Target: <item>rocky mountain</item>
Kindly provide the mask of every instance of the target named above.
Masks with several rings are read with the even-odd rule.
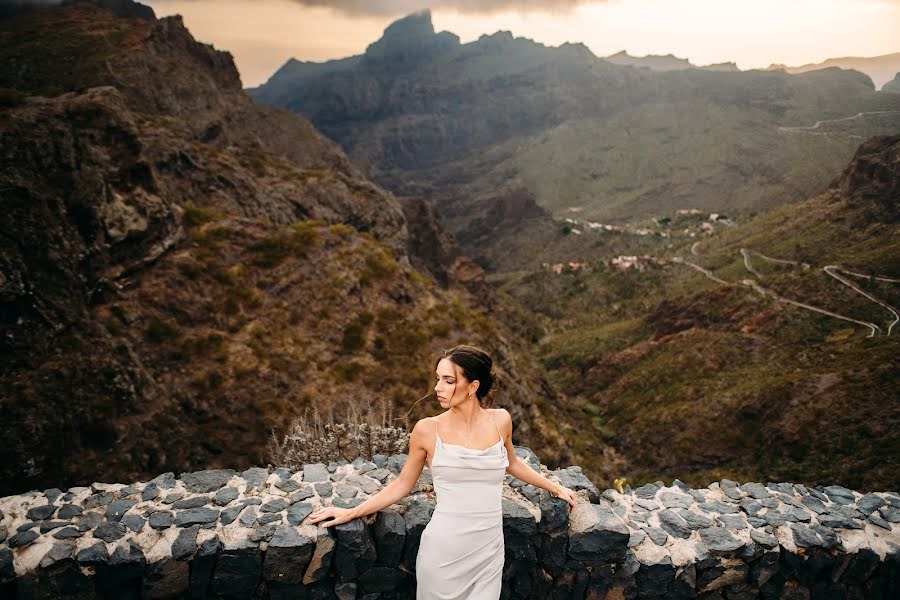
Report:
[[[783,478],[812,484],[835,481],[868,489],[897,488],[900,448],[894,432],[900,424],[900,405],[897,400],[900,292],[900,246],[896,238],[900,207],[900,135],[871,138],[860,146],[844,170],[823,193],[761,213],[743,223],[730,225],[707,213],[683,211],[623,230],[592,230],[579,220],[566,225],[582,234],[556,232],[567,244],[546,244],[556,252],[568,247],[569,257],[547,266],[508,275],[501,289],[534,311],[547,330],[535,347],[554,385],[589,416],[608,448],[620,462],[599,459],[586,467],[597,473],[621,472],[642,481],[657,477],[676,477],[698,483],[720,476],[772,480]],[[576,437],[574,447],[598,442]]]
[[[900,72],[898,72],[893,79],[887,82],[882,88],[882,92],[900,93]]]
[[[624,66],[643,67],[655,71],[663,71],[682,70],[696,68],[715,71],[726,71],[735,72],[740,70],[734,62],[717,63],[699,67],[693,64],[687,59],[678,58],[671,54],[665,55],[649,55],[642,57],[631,56],[625,50],[602,58],[607,62]]]
[[[517,442],[547,449],[547,460],[574,461],[561,428],[549,423],[570,421],[517,331],[527,328],[484,281],[484,272],[460,254],[433,206],[422,197],[396,197],[368,180],[343,152],[302,118],[285,110],[258,108],[243,91],[231,55],[195,41],[177,16],[157,20],[148,8],[135,3],[79,0],[17,12],[0,23],[0,281],[0,496],[26,489],[148,477],[153,473],[215,467],[240,468],[264,462],[267,439],[307,408],[325,413],[386,402],[400,415],[429,388],[431,359],[438,349],[465,341],[490,347],[509,382],[500,402],[517,417]],[[421,403],[405,425],[435,409]]]
[[[419,13],[395,23],[364,55],[318,64],[289,61],[264,86],[248,91],[261,104],[281,106],[302,114],[333,139],[380,184],[399,194],[433,197],[451,230],[461,240],[484,240],[488,246],[463,241],[463,249],[492,272],[506,268],[502,261],[482,262],[492,256],[515,256],[533,266],[541,261],[538,245],[526,256],[521,245],[504,245],[504,240],[522,239],[523,223],[496,220],[496,214],[510,212],[493,204],[527,193],[547,215],[560,219],[569,216],[620,224],[689,206],[744,215],[821,191],[850,158],[861,139],[900,128],[900,98],[875,92],[870,79],[860,72],[830,69],[795,75],[779,72],[734,72],[693,69],[658,71],[617,64],[596,57],[580,43],[551,48],[502,32],[460,45],[451,34],[434,32],[428,13]],[[529,219],[526,238],[542,238],[541,232],[554,228],[551,222]],[[490,237],[473,235],[487,222],[494,223]],[[388,52],[404,58],[387,62],[377,59]]]
[[[844,69],[851,69],[867,74],[872,80],[876,89],[883,89],[883,85],[892,79],[900,69],[900,52],[872,57],[853,57],[831,58],[819,63],[815,63],[792,67],[779,64],[770,65],[769,70],[783,70],[790,73],[802,73],[834,67]]]

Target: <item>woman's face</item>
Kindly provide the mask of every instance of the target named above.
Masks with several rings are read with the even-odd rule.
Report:
[[[437,383],[434,388],[441,407],[445,409],[455,406],[466,400],[468,392],[469,383],[450,360],[446,358],[442,358],[438,363],[436,370]]]

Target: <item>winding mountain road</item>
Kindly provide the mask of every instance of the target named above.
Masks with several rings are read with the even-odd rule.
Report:
[[[807,133],[817,135],[827,135],[827,132],[820,132],[814,131],[820,128],[824,124],[831,123],[844,122],[859,119],[869,115],[892,114],[900,114],[900,110],[888,110],[884,111],[877,111],[861,112],[852,116],[835,119],[828,119],[817,121],[812,126],[778,126],[776,131],[784,132]],[[847,134],[850,137],[854,137],[861,138],[862,136]]]
[[[743,279],[739,283],[756,291],[764,296],[770,296],[777,301],[863,326],[870,330],[869,338],[883,333],[881,327],[875,323],[864,321],[808,304],[780,296],[777,292],[766,288],[753,279]],[[891,312],[894,317],[893,321],[888,325],[886,335],[891,335],[893,328],[900,320],[900,313],[893,307],[863,290],[837,273],[840,272],[856,277],[893,283],[900,283],[900,279],[868,275],[847,270],[837,265],[828,265],[822,268],[825,273]],[[751,255],[756,255],[765,260],[773,263],[794,265],[809,269],[810,265],[806,263],[770,257],[757,251],[742,247],[740,250],[746,270],[757,278],[762,277],[752,266]],[[702,273],[709,279],[725,285],[736,285],[718,277],[709,270],[695,263],[685,260],[679,256],[675,256],[671,261],[689,266]],[[690,246],[691,255],[700,256],[697,247],[700,242],[696,242]]]

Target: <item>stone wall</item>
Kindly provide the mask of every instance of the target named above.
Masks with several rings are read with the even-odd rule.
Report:
[[[252,468],[241,473],[223,470],[161,475],[149,482],[45,490],[0,499],[0,597],[39,598],[73,597],[158,598],[415,598],[415,560],[420,536],[434,509],[435,499],[427,467],[412,494],[381,512],[330,529],[306,523],[307,516],[320,505],[355,506],[399,474],[405,454],[364,462],[306,465],[303,470]],[[579,493],[579,503],[570,513],[565,502],[508,476],[503,498],[505,555],[503,598],[900,598],[900,496],[895,492],[861,494],[836,485],[813,489],[798,484],[717,482],[704,489],[692,489],[678,481],[600,493],[577,466],[548,472],[528,448],[516,448],[518,456]]]

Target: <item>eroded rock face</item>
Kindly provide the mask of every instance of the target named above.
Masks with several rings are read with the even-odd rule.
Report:
[[[896,221],[900,216],[900,151],[900,135],[875,137],[862,144],[841,177],[837,182],[837,186],[842,196],[852,202],[860,202],[871,205],[878,211],[879,217],[890,222]]]
[[[346,593],[357,588],[407,598],[415,597],[415,558],[421,534],[437,503],[427,471],[409,496],[378,513],[327,529],[306,521],[313,510],[322,506],[356,507],[393,480],[396,474],[371,462],[308,464],[301,470],[252,468],[242,472],[219,470],[163,475],[150,482],[103,484],[0,498],[0,532],[17,532],[0,543],[0,589],[48,593],[62,579],[87,595],[118,582],[151,596],[179,594],[281,597],[281,593]],[[859,493],[837,485],[812,489],[788,483],[743,484],[725,480],[695,491],[678,481],[598,494],[592,483],[580,480],[578,466],[550,472],[529,449],[516,447],[516,455],[549,477],[576,489],[579,500],[574,509],[548,493],[508,477],[502,493],[505,547],[504,587],[514,598],[572,597],[689,597],[714,592],[727,597],[818,593],[826,582],[832,598],[889,597],[900,575],[900,495],[894,492]],[[322,484],[333,482],[354,493],[323,493]],[[156,493],[161,485],[169,492],[170,502]],[[149,519],[149,528],[126,523]],[[403,454],[379,462],[402,462]]]

